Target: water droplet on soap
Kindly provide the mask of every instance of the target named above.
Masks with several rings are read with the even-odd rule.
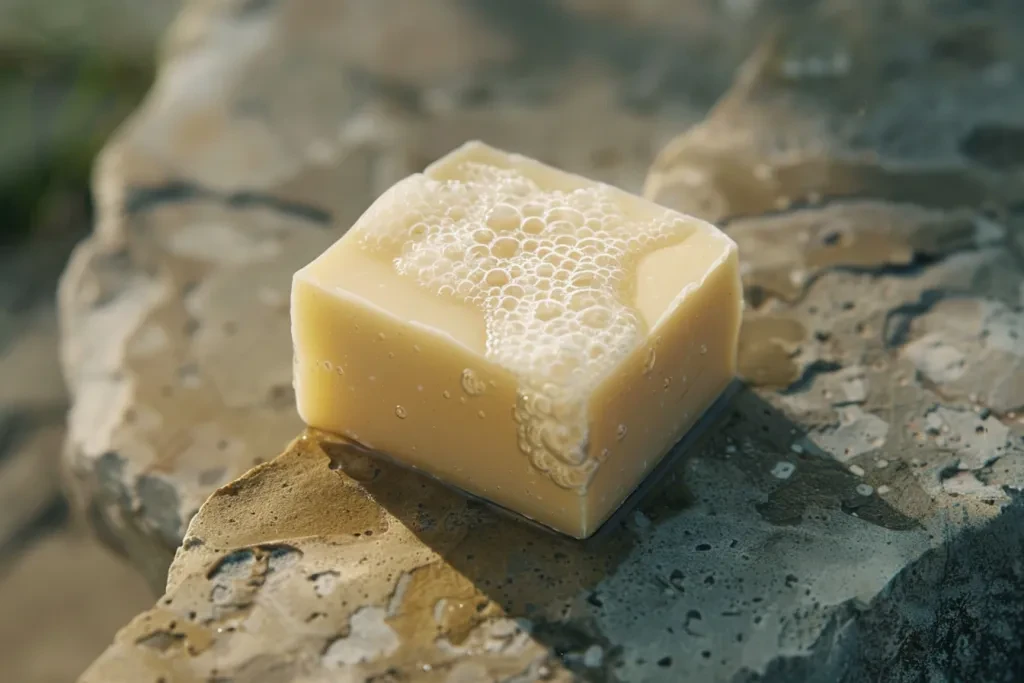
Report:
[[[382,332],[379,332],[377,336],[378,340],[383,341],[386,339],[386,335]]]
[[[624,439],[628,431],[626,425],[620,424],[617,428],[616,434],[616,438],[620,441]]]
[[[445,399],[450,399],[451,395],[449,391],[445,389],[442,393],[442,397]]]
[[[649,351],[644,365],[643,372],[645,375],[649,374],[653,371],[656,361],[656,350],[652,347]]]
[[[707,353],[707,346],[703,344],[700,347],[700,351],[701,355],[703,355]]]
[[[395,415],[400,419],[405,419],[407,416],[407,411],[401,405],[395,407]]]
[[[482,419],[486,418],[486,414],[485,411],[481,410],[477,412],[478,416],[478,417]]]
[[[663,382],[663,389],[667,391],[670,388],[671,384],[671,378],[665,378]]]
[[[467,368],[462,371],[460,382],[465,393],[471,396],[477,396],[483,393],[486,388],[486,384],[478,378],[473,370]]]

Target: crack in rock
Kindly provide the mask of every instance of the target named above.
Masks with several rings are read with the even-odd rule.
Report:
[[[220,202],[231,208],[240,209],[260,208],[279,213],[289,218],[297,219],[326,229],[332,222],[332,216],[328,211],[318,207],[286,199],[279,198],[267,193],[250,191],[221,192],[205,189],[197,184],[183,181],[169,181],[161,185],[149,187],[133,186],[129,187],[124,204],[124,209],[128,217],[153,211],[166,205],[204,200]]]

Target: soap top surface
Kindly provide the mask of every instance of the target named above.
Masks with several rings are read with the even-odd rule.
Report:
[[[307,275],[322,285],[355,296],[393,315],[404,316],[471,348],[516,377],[520,391],[514,418],[520,423],[521,446],[546,470],[564,470],[564,484],[574,486],[589,477],[597,463],[588,463],[586,409],[588,397],[728,254],[736,248],[732,240],[711,225],[657,205],[613,187],[551,168],[535,160],[469,142],[418,174],[405,178],[382,195],[333,248],[309,267]],[[386,272],[402,282],[397,286],[370,283]],[[345,258],[328,259],[333,249],[345,250]]]

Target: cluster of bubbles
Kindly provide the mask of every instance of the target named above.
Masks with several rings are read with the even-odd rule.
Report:
[[[646,253],[681,241],[693,230],[685,219],[673,213],[635,215],[608,186],[594,185],[570,191],[546,190],[518,171],[465,161],[458,170],[459,179],[443,181],[419,177],[398,184],[361,224],[360,239],[367,248],[394,259],[396,269],[438,295],[474,304],[485,313],[488,358],[515,373],[520,380],[520,397],[515,411],[521,449],[559,484],[571,488],[584,487],[598,464],[586,456],[586,396],[641,341],[646,329],[632,305],[636,262]]]

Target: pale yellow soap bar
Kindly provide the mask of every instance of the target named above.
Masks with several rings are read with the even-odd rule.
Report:
[[[294,276],[291,305],[297,403],[300,416],[311,426],[335,432],[564,533],[581,538],[593,533],[725,389],[734,376],[742,301],[735,242],[714,227],[611,187],[476,143],[469,143],[382,194],[345,236]]]

